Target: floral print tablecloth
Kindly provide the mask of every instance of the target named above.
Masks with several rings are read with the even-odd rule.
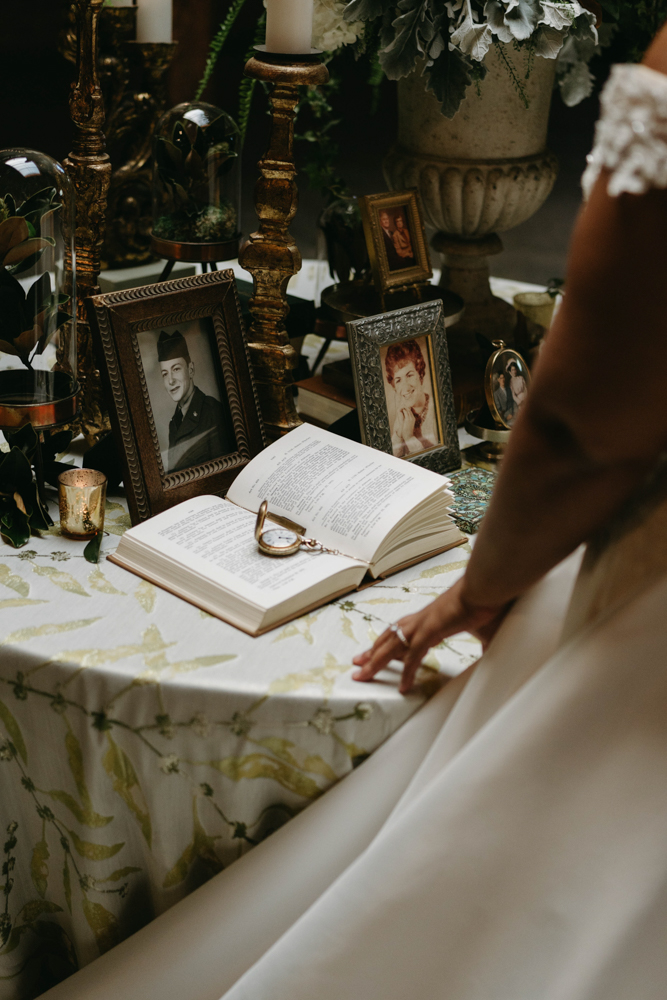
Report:
[[[422,606],[459,578],[470,552],[467,544],[254,639],[102,559],[96,567],[83,560],[83,546],[62,538],[57,527],[18,552],[0,542],[0,931],[0,999],[32,998],[138,929],[252,847],[360,763],[419,707],[429,690],[443,681],[438,671],[456,675],[479,655],[479,645],[466,634],[447,641],[429,655],[420,693],[404,698],[397,693],[397,672],[387,672],[381,682],[361,686],[351,680],[351,656],[370,643],[388,622]],[[107,503],[104,554],[112,550],[129,523],[125,504],[114,498]]]

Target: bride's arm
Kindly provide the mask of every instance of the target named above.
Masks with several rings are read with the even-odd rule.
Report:
[[[569,256],[565,298],[540,356],[529,395],[516,421],[495,490],[464,578],[420,613],[400,621],[410,648],[406,650],[394,632],[384,632],[371,650],[355,658],[358,680],[368,680],[392,658],[403,659],[405,666],[401,690],[408,690],[426,650],[445,637],[460,631],[473,631],[488,641],[513,601],[607,521],[642,480],[667,444],[667,190],[650,189],[645,195],[608,196],[608,175],[603,172],[576,224]],[[645,58],[646,64],[667,74],[667,28],[663,30]]]

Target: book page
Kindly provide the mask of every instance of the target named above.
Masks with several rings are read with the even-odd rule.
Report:
[[[267,448],[240,473],[227,494],[229,501],[256,513],[263,499],[268,500],[270,510],[305,526],[309,535],[328,546],[370,562],[384,538],[394,525],[429,496],[446,488],[447,481],[431,471],[333,434],[312,425],[303,424]]]
[[[185,502],[131,529],[125,535],[120,544],[128,538],[152,548],[258,606],[271,607],[317,584],[343,568],[361,565],[343,557],[313,552],[301,551],[288,557],[276,558],[260,553],[254,536],[256,516],[224,499],[213,496],[202,496]]]

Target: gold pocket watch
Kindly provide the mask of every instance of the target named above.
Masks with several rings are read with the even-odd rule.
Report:
[[[271,513],[270,518],[278,523],[265,528],[264,524],[268,514],[268,500],[261,503],[257,516],[255,527],[255,538],[262,553],[270,556],[281,557],[296,554],[302,547],[307,550],[324,552],[338,555],[342,554],[339,550],[327,548],[315,539],[306,538],[304,534],[305,529],[285,518]]]

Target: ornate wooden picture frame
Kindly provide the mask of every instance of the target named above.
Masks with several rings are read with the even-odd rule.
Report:
[[[266,444],[242,323],[234,273],[228,269],[91,297],[85,301],[99,357],[114,434],[124,463],[124,481],[132,524],[136,523],[191,497],[204,494],[224,495],[237,474]]]
[[[436,300],[346,323],[347,327],[362,442],[371,447],[406,459],[442,474],[461,467],[461,462],[442,301]]]
[[[429,281],[433,275],[424,230],[419,194],[416,188],[403,191],[364,196],[359,200],[366,242],[377,291],[382,295],[391,290]]]

